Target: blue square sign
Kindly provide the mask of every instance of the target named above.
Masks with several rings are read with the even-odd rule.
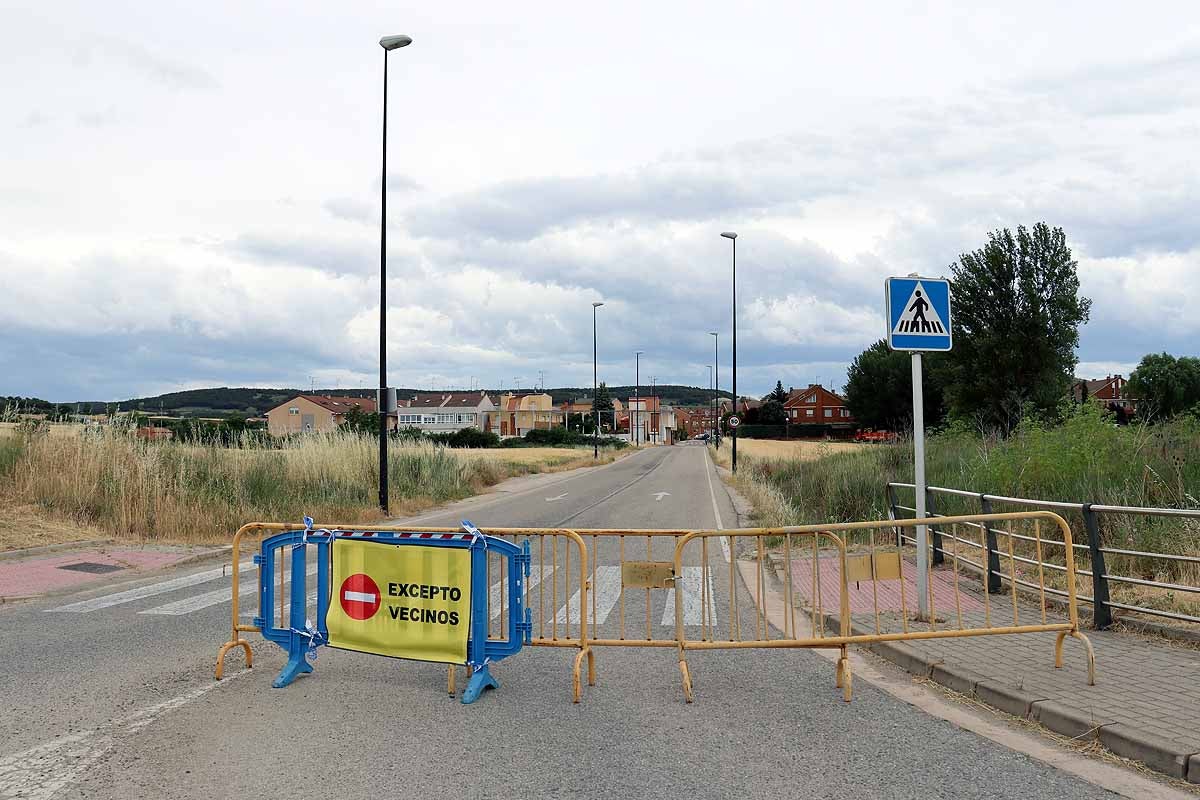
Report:
[[[952,346],[952,331],[950,289],[949,281],[943,279],[908,277],[891,277],[885,282],[886,310],[888,324],[887,343],[892,349],[914,351],[950,351]]]

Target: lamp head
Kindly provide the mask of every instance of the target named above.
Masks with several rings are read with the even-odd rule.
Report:
[[[718,332],[713,332],[711,331],[710,330],[709,335],[717,336],[719,335]]]
[[[737,233],[733,232],[722,232],[720,235],[725,238],[733,240],[737,239]]]
[[[599,307],[604,305],[604,302],[593,302],[592,305],[595,308]]]
[[[407,46],[412,43],[411,37],[404,35],[395,35],[393,36],[385,36],[379,40],[380,46],[389,51]]]

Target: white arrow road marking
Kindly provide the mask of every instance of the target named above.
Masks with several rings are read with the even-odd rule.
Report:
[[[622,582],[621,577],[621,566],[601,566],[596,568],[596,576],[594,586],[596,612],[593,624],[598,625],[604,623],[620,598]],[[568,604],[559,609],[555,618],[557,624],[567,624],[569,608],[569,621],[573,624],[580,623],[581,592],[577,590]],[[589,597],[589,607],[592,602]],[[587,613],[591,614],[590,607]]]
[[[176,616],[188,614],[213,605],[231,601],[232,597],[232,586],[189,597],[139,612],[143,615],[163,615]],[[248,595],[257,592],[259,584],[257,580],[242,581],[239,587],[239,596]],[[310,576],[317,573],[317,564],[309,564],[306,570],[306,575]],[[277,602],[283,606],[287,605],[289,598],[277,598]],[[277,576],[275,583],[277,588],[282,584]]]
[[[48,800],[77,781],[93,764],[130,735],[149,724],[167,712],[191,702],[236,678],[251,673],[248,668],[228,676],[220,682],[211,682],[177,697],[157,704],[91,730],[61,737],[0,759],[0,797],[30,800]]]
[[[568,496],[568,493],[563,493],[555,497],[551,497],[545,498],[545,502],[552,502],[563,499]]]
[[[86,613],[139,600],[144,598],[166,593],[222,578],[229,573],[229,566],[200,572],[116,593],[45,610],[49,612],[63,612]],[[240,571],[244,572],[256,568],[251,561],[241,563]],[[257,586],[255,581],[251,586]]]
[[[702,585],[703,567],[683,567],[683,575],[677,583],[682,594],[683,604],[683,621],[685,626],[699,626],[704,623],[701,591]],[[669,589],[666,594],[666,606],[660,623],[664,626],[673,627],[675,623],[675,589]],[[708,619],[711,625],[716,623],[712,576],[710,568],[707,583],[707,599],[709,608]]]
[[[661,502],[662,498],[666,496],[670,496],[669,492],[661,491],[653,494],[654,498],[655,496],[656,501]]]

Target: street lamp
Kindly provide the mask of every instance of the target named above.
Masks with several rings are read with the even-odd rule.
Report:
[[[386,356],[386,229],[387,221],[386,210],[387,188],[387,56],[389,51],[410,45],[413,40],[404,34],[380,38],[379,43],[384,51],[382,146],[380,261],[380,302],[379,323],[380,355],[379,359],[380,387],[377,408],[379,415],[379,505],[384,516],[388,514],[388,467],[387,448],[389,395],[387,385]]]
[[[594,382],[593,399],[594,421],[595,426],[594,435],[594,460],[598,459],[599,420],[598,397],[598,375],[597,360],[596,309],[605,304],[602,302],[593,302],[593,350]]]
[[[714,336],[714,352],[713,381],[712,385],[713,391],[711,404],[713,417],[713,435],[714,447],[716,443],[718,432],[718,422],[719,400],[718,396],[719,388],[719,368],[718,355],[719,333],[710,331],[708,334]]]
[[[733,245],[733,273],[732,277],[733,293],[733,316],[732,367],[733,415],[737,416],[738,406],[738,397],[736,383],[736,358],[737,354],[736,341],[736,246],[737,232],[722,232],[720,236],[730,239]],[[735,426],[732,431],[732,461],[731,470],[736,474],[737,466],[737,429]]]
[[[633,432],[634,446],[637,446],[639,437],[637,433],[639,416],[640,380],[640,356],[645,351],[635,351],[635,396],[634,419],[634,430]]]

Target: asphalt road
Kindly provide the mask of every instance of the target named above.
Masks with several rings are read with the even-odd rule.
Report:
[[[228,633],[228,578],[187,578],[214,569],[211,565],[122,585],[0,609],[0,798],[425,797],[466,797],[1093,798],[1114,796],[1092,785],[915,709],[862,681],[848,705],[834,688],[831,664],[813,653],[775,650],[695,653],[689,657],[696,683],[696,703],[684,704],[673,650],[600,648],[597,683],[577,706],[570,702],[571,649],[528,648],[493,669],[503,687],[467,707],[446,696],[444,667],[323,649],[313,672],[282,691],[269,688],[284,660],[278,648],[256,640],[256,667],[246,672],[230,659],[232,678],[217,684],[211,678],[213,656]],[[703,528],[734,525],[733,508],[702,446],[692,444],[650,449],[596,470],[538,479],[416,520],[420,525],[456,525],[465,515],[479,526]],[[643,592],[630,592],[624,616],[635,636],[647,619]],[[668,636],[666,591],[653,593],[649,618],[657,636]],[[714,585],[714,618],[729,624],[727,579]],[[756,626],[748,595],[739,588],[738,611],[744,629]],[[616,566],[615,544],[600,545],[598,568]],[[719,547],[708,548],[716,576],[729,568]],[[600,636],[616,636],[620,619],[614,611],[600,627]],[[665,540],[652,551],[656,560],[670,557]]]

